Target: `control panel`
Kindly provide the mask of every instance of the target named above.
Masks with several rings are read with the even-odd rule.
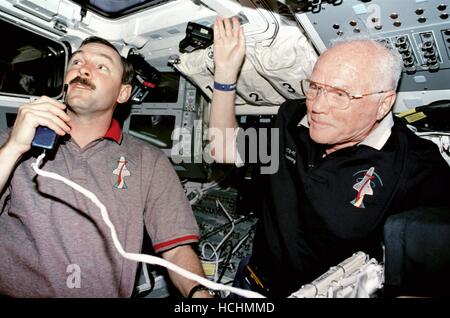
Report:
[[[345,0],[332,2],[331,1],[310,1],[308,10],[299,11],[295,15],[318,51],[322,52],[336,40],[357,36],[368,37],[384,43],[388,46],[396,48],[401,54],[403,59],[404,72],[399,87],[399,92],[404,94],[408,101],[403,100],[401,93],[397,106],[402,110],[426,104],[436,100],[450,99],[449,83],[450,79],[450,2],[446,0],[403,0],[399,1],[381,0]],[[410,93],[417,95],[419,91],[423,98],[413,98]]]

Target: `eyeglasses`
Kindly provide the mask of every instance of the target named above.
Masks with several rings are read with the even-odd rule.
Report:
[[[335,108],[339,109],[344,110],[348,108],[351,100],[364,98],[362,97],[389,92],[387,91],[381,91],[372,93],[360,94],[353,95],[342,89],[328,85],[315,82],[304,78],[301,82],[301,86],[306,99],[311,100],[316,99],[319,95],[321,90],[329,105]]]

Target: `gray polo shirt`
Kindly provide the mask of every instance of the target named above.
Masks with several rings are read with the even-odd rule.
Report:
[[[132,292],[138,263],[126,260],[118,253],[113,245],[109,229],[102,219],[98,207],[83,195],[61,182],[36,175],[30,166],[37,158],[28,156],[22,159],[0,199],[0,295],[30,297],[129,297]],[[119,239],[126,252],[138,253],[142,250],[144,224],[156,252],[162,252],[176,246],[198,241],[198,227],[177,175],[163,152],[127,134],[121,134],[119,125],[114,121],[106,136],[92,142],[82,149],[72,140],[61,142],[54,158],[44,162],[42,169],[60,174],[93,192],[107,208],[110,218],[117,230]],[[7,133],[0,134],[0,145],[6,141]]]

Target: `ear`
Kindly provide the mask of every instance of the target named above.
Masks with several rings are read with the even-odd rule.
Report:
[[[380,120],[384,118],[388,112],[390,112],[393,105],[396,99],[396,95],[395,91],[390,91],[388,92],[387,92],[385,97],[382,100],[378,108],[377,115],[377,120]]]
[[[117,103],[121,104],[127,102],[130,97],[132,88],[133,87],[129,84],[122,84],[121,86],[119,95],[117,99]]]

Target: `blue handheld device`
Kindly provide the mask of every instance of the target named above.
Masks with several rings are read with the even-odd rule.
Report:
[[[35,147],[38,147],[46,149],[52,149],[55,147],[58,135],[51,129],[47,127],[43,126],[38,126],[36,130],[35,135],[32,141],[31,145]],[[63,103],[66,104],[66,95],[68,87],[68,84],[64,84],[63,93],[62,100],[63,98]]]

